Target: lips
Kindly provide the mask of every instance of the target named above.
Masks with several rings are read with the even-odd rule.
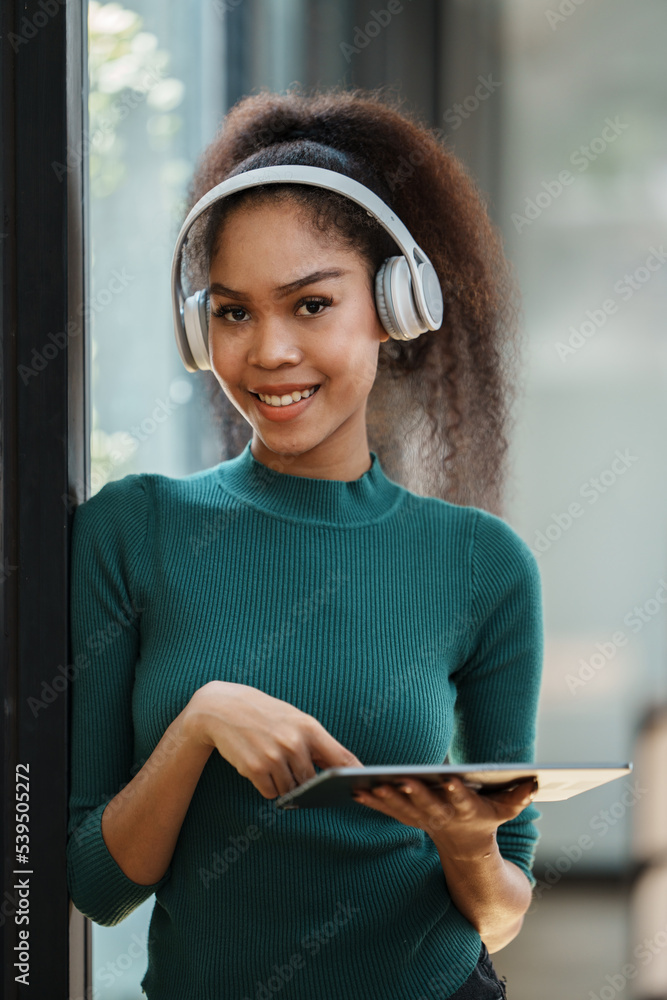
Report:
[[[278,396],[290,393],[294,391],[302,391],[307,389],[316,387],[318,383],[286,383],[279,385],[268,385],[268,384],[256,386],[254,390],[248,390],[254,395],[260,394],[267,395],[276,395]]]
[[[265,418],[272,422],[283,422],[292,420],[298,417],[305,409],[311,405],[313,400],[318,394],[320,386],[318,385],[310,395],[302,398],[298,401],[280,405],[275,405],[261,401],[258,395],[251,393],[254,400],[254,404]]]
[[[261,390],[255,393],[249,390],[256,398],[260,398],[263,402],[277,406],[289,406],[313,395],[318,391],[320,385],[314,385],[307,388],[302,388],[299,390],[286,391],[283,387],[282,391],[265,392]]]

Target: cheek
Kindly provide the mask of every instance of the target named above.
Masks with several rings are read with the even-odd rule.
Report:
[[[232,392],[236,381],[238,381],[238,376],[241,369],[240,361],[237,357],[232,345],[225,345],[225,348],[219,341],[212,343],[210,354],[210,362],[214,375],[224,389],[227,385]]]
[[[377,363],[377,346],[371,342],[362,340],[359,336],[334,336],[328,341],[326,350],[314,352],[308,356],[314,367],[327,376],[332,387],[336,386],[339,392],[349,397],[353,396],[358,397],[369,392],[375,378]]]
[[[357,357],[350,366],[349,370],[348,381],[350,385],[350,391],[359,397],[368,396],[374,383],[377,367],[377,359],[373,354],[371,348],[371,355],[367,351]]]
[[[380,333],[384,334],[373,304],[369,302],[361,309],[357,308],[348,315],[345,322],[332,329],[327,339],[327,352],[331,359],[331,365],[336,369],[339,376],[343,376],[352,390],[369,393],[376,376],[380,343]]]
[[[348,345],[345,354],[345,367],[346,379],[352,391],[359,395],[368,394],[373,386],[377,372],[379,341],[372,339],[368,333],[360,333]]]

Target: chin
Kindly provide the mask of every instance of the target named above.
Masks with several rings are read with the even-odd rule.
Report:
[[[304,442],[285,439],[281,440],[279,435],[276,435],[274,440],[267,440],[265,436],[261,435],[255,427],[254,435],[261,443],[263,447],[280,457],[296,458],[307,453],[321,443],[319,440],[314,442]]]
[[[276,455],[277,459],[282,461],[286,464],[311,452],[328,440],[329,435],[312,437],[306,432],[298,436],[286,433],[281,434],[279,430],[274,434],[261,433],[257,428],[253,426],[253,437],[260,442],[262,447]]]

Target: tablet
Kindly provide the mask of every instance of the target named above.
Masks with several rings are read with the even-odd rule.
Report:
[[[355,802],[351,794],[355,788],[368,789],[380,784],[399,784],[402,778],[413,777],[435,787],[444,784],[448,777],[456,775],[481,795],[509,789],[528,777],[536,777],[539,783],[533,802],[543,802],[564,800],[630,773],[633,763],[603,764],[480,763],[460,765],[408,765],[330,768],[325,770],[283,795],[273,800],[275,805],[282,809],[345,806]]]

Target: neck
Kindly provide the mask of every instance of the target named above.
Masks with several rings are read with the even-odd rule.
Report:
[[[293,474],[265,464],[255,458],[249,441],[241,454],[235,458],[221,463],[218,467],[221,487],[237,499],[270,515],[304,524],[308,522],[344,528],[374,523],[391,515],[404,501],[408,492],[387,477],[382,470],[376,453],[370,451],[368,467],[360,476],[350,480]]]

